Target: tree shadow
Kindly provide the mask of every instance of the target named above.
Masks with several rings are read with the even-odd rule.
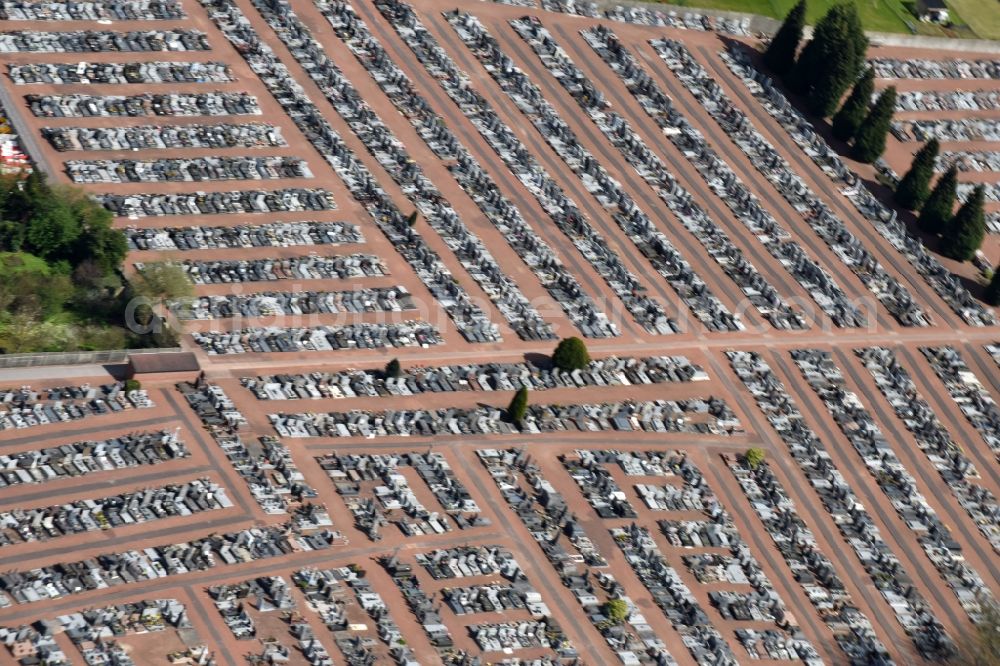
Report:
[[[550,355],[534,352],[529,352],[524,354],[524,361],[538,368],[544,370],[549,370],[553,368],[552,360]]]
[[[893,198],[893,191],[883,183],[876,179],[864,178],[859,177],[863,185],[881,202],[889,208],[896,211],[898,220],[904,224],[909,234],[919,239],[928,250],[935,254],[939,254],[937,250],[940,241],[937,235],[929,233],[921,229],[918,224],[918,216],[916,212],[900,208]]]
[[[128,363],[108,363],[101,366],[110,376],[119,381],[126,379],[128,368]]]
[[[952,274],[972,296],[974,298],[985,303],[985,294],[986,286],[973,278],[961,275],[953,272]]]

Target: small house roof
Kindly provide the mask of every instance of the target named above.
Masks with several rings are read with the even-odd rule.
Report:
[[[129,360],[133,374],[143,374],[173,372],[187,372],[198,371],[200,367],[195,354],[190,352],[154,352],[150,353],[138,353],[130,355]]]

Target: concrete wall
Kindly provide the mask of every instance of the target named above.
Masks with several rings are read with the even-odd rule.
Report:
[[[1000,41],[977,39],[963,39],[900,34],[891,33],[866,32],[873,44],[884,46],[919,48],[990,54],[1000,54]]]
[[[126,362],[130,354],[141,353],[172,352],[184,351],[181,347],[176,348],[123,350],[112,350],[69,352],[51,352],[12,354],[0,354],[0,368],[19,368],[45,366],[95,364],[113,364]]]

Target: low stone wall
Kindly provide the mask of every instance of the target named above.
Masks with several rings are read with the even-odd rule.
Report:
[[[142,349],[128,350],[110,350],[71,352],[59,352],[6,354],[0,355],[0,368],[38,367],[43,366],[68,365],[103,364],[125,363],[131,354],[147,353],[181,352],[182,348],[171,348]]]

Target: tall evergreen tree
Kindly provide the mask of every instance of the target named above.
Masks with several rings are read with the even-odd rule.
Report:
[[[895,87],[891,86],[881,93],[855,136],[852,153],[854,158],[865,163],[873,163],[882,155],[886,146],[886,141],[896,104],[897,94]]]
[[[958,261],[969,261],[981,245],[985,235],[985,218],[984,214],[985,192],[983,185],[978,185],[964,205],[959,210],[951,220],[943,234],[941,249],[942,254]]]
[[[951,218],[957,193],[957,168],[953,164],[940,178],[922,208],[918,222],[922,230],[933,234],[941,234]]]
[[[508,415],[511,421],[516,425],[520,427],[523,420],[527,412],[528,400],[528,389],[522,386],[514,395],[508,407]]]
[[[832,132],[834,136],[842,141],[847,142],[853,138],[861,126],[868,111],[874,90],[875,77],[873,68],[869,67],[855,84],[847,99],[832,119]]]
[[[867,46],[855,5],[851,2],[833,6],[817,24],[814,30],[812,39],[804,48],[797,61],[789,83],[794,90],[806,95],[809,108],[813,113],[825,117],[831,115],[837,107],[843,94],[859,74],[864,61],[864,53]]]
[[[869,39],[865,36],[863,27],[854,2],[849,2],[851,10],[848,20],[848,34],[849,40],[853,47],[857,70],[855,74],[860,73],[861,69],[866,66],[866,55],[869,44]]]
[[[790,10],[781,26],[772,39],[763,57],[766,66],[779,77],[786,77],[794,66],[796,53],[801,39],[805,22],[806,6],[806,0],[801,0]]]
[[[939,152],[939,140],[931,138],[915,155],[910,168],[900,181],[894,193],[894,199],[901,206],[910,210],[918,210],[930,194],[930,181],[933,176],[935,163]]]

